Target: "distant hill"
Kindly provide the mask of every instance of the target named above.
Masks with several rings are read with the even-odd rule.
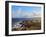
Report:
[[[12,18],[12,21],[18,21],[16,20],[20,21],[27,20],[33,20],[31,19],[36,20],[40,20],[42,18],[40,17],[33,17],[31,18]]]

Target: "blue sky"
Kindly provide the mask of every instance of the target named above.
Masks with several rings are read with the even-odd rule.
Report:
[[[31,6],[17,6],[13,5],[12,8],[12,18],[26,18],[24,17],[28,18],[29,17],[30,18],[34,16],[38,16],[37,15],[39,16],[41,11],[41,7]]]

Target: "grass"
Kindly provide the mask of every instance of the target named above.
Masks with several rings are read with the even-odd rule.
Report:
[[[36,22],[29,20],[27,20],[21,23],[25,25],[19,28],[15,28],[11,30],[13,31],[19,31],[30,30],[40,30],[41,28],[41,22],[36,21]]]

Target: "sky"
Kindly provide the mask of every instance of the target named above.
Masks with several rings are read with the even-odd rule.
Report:
[[[41,15],[41,7],[31,6],[20,6],[12,5],[12,10],[11,8],[12,14],[12,18],[30,18],[36,16],[36,17],[40,17]]]

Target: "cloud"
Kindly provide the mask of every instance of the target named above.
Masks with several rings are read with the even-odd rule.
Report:
[[[21,8],[20,7],[17,11],[13,12],[12,13],[12,18],[16,18],[20,16],[21,12]]]
[[[36,11],[31,12],[23,11],[22,10],[20,7],[16,12],[12,13],[12,17],[15,18],[28,18],[37,17],[41,17],[41,12],[39,10],[38,12]]]
[[[25,13],[23,14],[23,18],[29,18],[36,17],[40,17],[42,15],[39,13],[32,12],[30,13]]]

